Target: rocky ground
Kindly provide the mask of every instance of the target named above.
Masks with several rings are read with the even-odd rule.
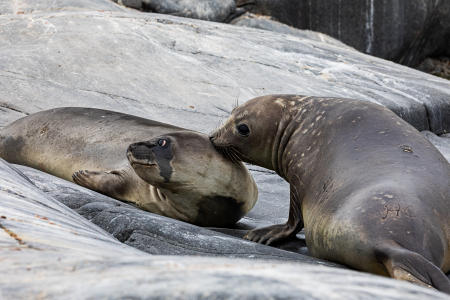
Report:
[[[350,1],[318,0],[314,1],[292,0],[176,0],[114,0],[122,5],[145,11],[176,15],[212,21],[224,22],[263,29],[301,34],[305,29],[320,32],[335,38],[352,47],[362,52],[413,67],[418,67],[427,59],[450,55],[450,2],[446,1],[424,0],[415,0],[395,2],[377,1],[371,0],[354,2]],[[241,16],[250,14],[254,16],[249,20],[243,21]],[[438,75],[435,68],[429,71],[429,73]],[[267,18],[271,18],[268,26]],[[298,28],[304,30],[294,30]]]
[[[282,28],[272,31],[136,11],[105,0],[85,1],[13,0],[0,2],[0,127],[31,113],[59,106],[82,106],[116,110],[204,132],[211,132],[227,116],[235,104],[260,95],[276,93],[289,93],[353,98],[385,105],[418,129],[450,160],[450,100],[450,88],[448,81],[388,61],[363,54],[323,34],[308,31],[294,34]],[[358,299],[447,299],[445,295],[406,283],[349,270],[341,266],[309,257],[301,233],[297,241],[274,248],[248,242],[239,238],[247,229],[283,222],[287,219],[288,187],[275,173],[249,165],[261,193],[255,208],[232,229],[202,228],[148,213],[41,172],[1,161],[0,166],[0,246],[3,275],[0,279],[0,298],[28,298],[33,297],[113,298],[128,297],[259,298],[349,299],[349,295]]]

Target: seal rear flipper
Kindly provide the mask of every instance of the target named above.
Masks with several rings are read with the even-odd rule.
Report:
[[[78,184],[89,189],[93,190],[106,195],[120,200],[125,193],[127,189],[127,182],[125,179],[126,172],[122,170],[104,171],[95,171],[82,170],[75,172],[72,176],[73,181]]]
[[[402,248],[388,247],[390,248],[384,248],[376,252],[377,259],[385,266],[389,274],[393,278],[407,281],[424,286],[433,287],[442,292],[450,294],[450,279],[434,264],[418,253]]]

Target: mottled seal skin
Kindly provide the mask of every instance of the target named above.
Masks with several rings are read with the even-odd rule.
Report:
[[[150,120],[116,112],[97,109],[69,107],[54,109],[37,113],[15,121],[0,131],[0,157],[12,163],[26,165],[74,182],[117,199],[134,203],[139,207],[152,212],[202,226],[231,226],[253,207],[257,199],[257,188],[252,178],[243,164],[236,164],[226,158],[215,149],[206,135]]]
[[[450,282],[444,273],[450,271],[450,165],[437,149],[414,128],[386,108],[372,103],[346,99],[309,97],[290,95],[272,95],[253,99],[233,110],[230,119],[210,137],[216,147],[231,157],[274,170],[290,184],[290,209],[287,223],[250,231],[246,236],[249,240],[269,244],[292,237],[304,226],[307,245],[313,256],[346,264],[357,269],[423,284],[450,293]]]

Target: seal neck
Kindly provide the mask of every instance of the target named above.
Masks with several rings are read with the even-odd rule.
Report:
[[[292,115],[292,111],[288,111],[285,107],[282,109],[280,121],[278,125],[277,130],[273,144],[271,161],[272,159],[272,169],[280,176],[286,180],[287,169],[287,165],[284,161],[286,154],[286,149],[296,128],[295,116]]]
[[[324,162],[318,162],[318,159],[324,160],[324,156],[319,154],[323,154],[325,149],[323,148],[325,139],[321,137],[322,131],[326,131],[326,126],[321,122],[317,122],[323,118],[323,114],[315,107],[316,103],[306,100],[296,107],[296,113],[291,118],[291,120],[285,131],[286,141],[282,146],[283,151],[280,160],[284,177],[287,181],[300,187],[306,188],[310,185],[313,175],[317,174],[319,166]]]

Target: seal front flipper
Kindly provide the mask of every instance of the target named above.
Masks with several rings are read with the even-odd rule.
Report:
[[[257,229],[252,230],[247,233],[244,238],[252,241],[264,244],[269,245],[286,240],[296,235],[304,226],[302,217],[301,206],[301,202],[297,199],[300,199],[294,191],[295,188],[291,185],[290,192],[290,203],[289,216],[288,221],[284,224],[280,224]]]
[[[101,172],[97,171],[82,170],[75,172],[72,176],[73,181],[78,184],[87,188],[112,197],[120,199],[122,195],[126,192],[128,183],[126,179],[126,173],[124,170],[102,171]]]
[[[394,278],[411,282],[419,285],[436,288],[436,289],[445,293],[450,294],[450,279],[435,265],[430,261],[418,253],[399,247],[389,246],[375,251],[375,254],[377,258],[385,267],[390,276]]]

